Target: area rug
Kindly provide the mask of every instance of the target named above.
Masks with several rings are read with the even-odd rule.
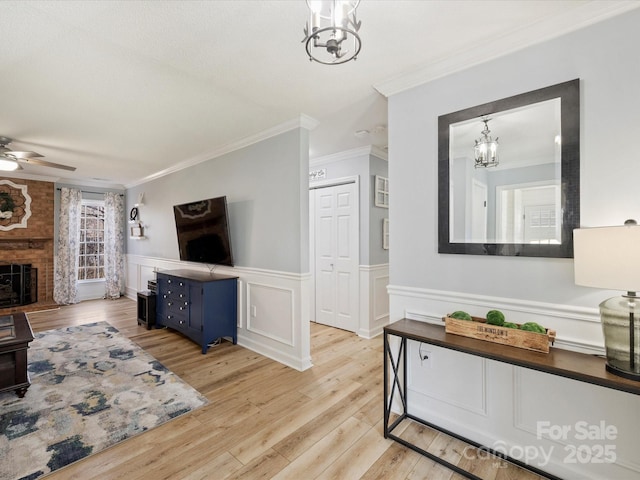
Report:
[[[92,454],[206,404],[206,399],[156,360],[106,322],[100,322],[44,332],[36,334],[28,352],[28,359],[31,384],[24,398],[20,399],[12,392],[0,393],[0,480],[34,479]]]

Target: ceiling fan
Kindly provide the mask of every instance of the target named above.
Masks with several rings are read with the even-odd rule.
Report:
[[[14,151],[6,147],[12,142],[11,138],[0,136],[0,170],[9,171],[13,171],[22,168],[19,163],[62,169],[75,172],[76,168],[39,159],[44,156],[43,155],[30,151]]]

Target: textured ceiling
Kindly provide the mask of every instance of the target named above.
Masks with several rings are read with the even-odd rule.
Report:
[[[308,61],[301,42],[308,11],[304,0],[230,1],[2,1],[0,17],[0,135],[14,138],[13,150],[33,150],[45,155],[45,160],[78,167],[73,174],[48,168],[26,166],[18,175],[37,175],[102,186],[131,185],[178,166],[204,160],[251,137],[280,128],[305,115],[320,122],[311,134],[310,154],[312,158],[367,145],[384,148],[386,144],[386,95],[640,6],[638,1],[403,1],[363,0],[358,10],[363,48],[357,61],[329,67]],[[369,135],[354,136],[357,130],[370,130]]]

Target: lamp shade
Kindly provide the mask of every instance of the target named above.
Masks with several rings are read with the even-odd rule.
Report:
[[[613,290],[640,292],[640,225],[626,225],[609,227],[583,228],[574,230],[574,266],[575,284]]]

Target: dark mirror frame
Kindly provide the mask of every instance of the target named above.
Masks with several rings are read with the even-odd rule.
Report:
[[[485,255],[573,258],[573,229],[580,226],[580,106],[579,79],[570,81],[444,115],[438,117],[438,253]],[[476,243],[450,243],[449,215],[450,199],[450,157],[450,126],[459,122],[552,99],[561,98],[561,207],[562,213],[561,244]]]

